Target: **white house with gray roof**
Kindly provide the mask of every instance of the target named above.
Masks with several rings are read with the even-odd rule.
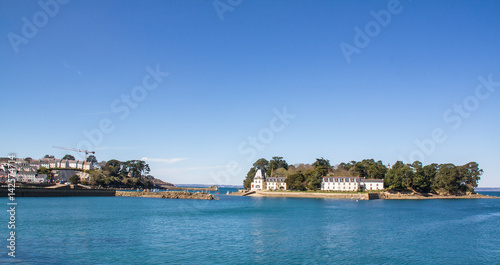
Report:
[[[265,173],[263,170],[259,169],[256,173],[253,181],[251,184],[251,190],[259,191],[272,190],[285,190],[287,189],[286,182],[285,184],[286,177],[266,177]]]
[[[384,189],[384,184],[382,179],[367,179],[359,177],[345,176],[328,176],[322,178],[321,190],[332,191],[347,191],[370,190],[380,190]]]

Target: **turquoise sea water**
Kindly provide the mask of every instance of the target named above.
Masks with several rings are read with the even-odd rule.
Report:
[[[16,258],[8,258],[6,246],[8,214],[2,210],[1,219],[5,223],[0,230],[4,244],[0,263],[5,264],[250,264],[421,264],[500,264],[500,200],[438,200],[396,201],[380,200],[366,201],[322,199],[276,198],[261,198],[225,196],[222,190],[219,201],[179,200],[116,197],[19,198],[16,215]],[[4,208],[8,209],[4,198]]]

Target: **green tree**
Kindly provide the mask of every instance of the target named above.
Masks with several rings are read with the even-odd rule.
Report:
[[[397,161],[387,173],[384,179],[384,185],[390,189],[395,190],[403,190],[411,188],[413,184],[413,177],[414,173],[410,166],[405,164],[401,161]]]
[[[253,166],[256,170],[260,169],[264,171],[264,172],[268,172],[267,171],[269,165],[269,161],[264,158],[259,158],[253,165]]]
[[[315,162],[312,164],[314,167],[315,171],[319,172],[320,176],[326,176],[331,168],[331,166],[329,160],[323,158],[323,157],[321,158],[317,158]]]
[[[292,190],[301,190],[301,191],[306,189],[305,184],[305,176],[301,173],[303,172],[298,172],[296,173],[291,175],[286,178],[288,179],[285,179],[285,183],[286,183],[288,188]]]
[[[252,167],[248,172],[244,181],[243,180],[243,185],[245,189],[250,189],[251,187],[251,183],[253,180],[256,172],[255,167]]]
[[[79,176],[75,174],[74,176],[73,174],[72,178],[71,176],[69,180],[71,184],[75,185],[79,183],[80,183],[80,178]]]
[[[46,158],[54,158],[54,156],[53,155],[49,155],[47,154],[43,157]]]
[[[120,175],[122,164],[123,163],[115,159],[113,159],[108,161],[107,161],[104,167],[103,168],[103,174],[107,176],[114,177],[116,177]]]
[[[465,192],[470,192],[475,193],[474,188],[478,187],[478,182],[483,172],[483,170],[479,168],[478,164],[475,162],[470,162],[465,165],[458,167],[459,175],[460,173],[461,190]]]
[[[140,179],[141,178],[143,174],[148,174],[150,170],[149,166],[145,161],[141,160],[131,160],[124,162],[122,166],[127,167],[128,176],[129,174],[132,178],[136,178]]]
[[[52,182],[53,180],[53,175],[51,171],[51,170],[48,169],[44,167],[40,167],[37,171],[37,174],[43,174],[47,176],[46,178],[48,182]]]
[[[432,184],[435,178],[437,170],[437,164],[433,164],[424,166],[423,167],[421,162],[416,161],[410,166],[414,169],[414,174],[412,184],[412,189],[418,192],[423,192],[427,193],[432,191]]]
[[[286,161],[283,158],[283,157],[274,156],[269,162],[266,174],[269,176],[274,176],[273,172],[280,168],[284,168],[286,170],[288,169],[288,165]]]
[[[457,194],[459,189],[461,180],[460,175],[459,169],[453,164],[449,163],[440,165],[437,173],[436,174],[436,183],[438,188],[446,193],[453,194]]]
[[[67,154],[61,159],[66,160],[76,160],[74,156],[69,154]]]
[[[322,176],[320,172],[315,170],[311,175],[307,177],[306,181],[306,185],[308,190],[316,190],[321,188]]]
[[[285,179],[288,175],[288,170],[287,170],[284,168],[280,168],[276,169],[273,173],[273,176],[278,177],[285,177]]]
[[[96,155],[89,155],[86,160],[86,162],[94,164],[94,165],[97,164],[98,161],[97,160],[95,156]]]
[[[89,178],[91,183],[91,185],[95,185],[104,186],[106,177],[101,169],[94,169],[96,170],[92,170],[89,174]]]
[[[348,166],[348,168],[355,173],[351,175],[355,175],[369,179],[382,179],[384,178],[386,173],[387,173],[387,168],[379,159],[376,163],[374,159],[365,159],[359,162],[355,162],[352,166]]]
[[[348,162],[349,163],[342,162],[338,165],[337,169],[342,169],[346,171],[349,171],[353,166],[353,164]],[[353,161],[355,165],[355,163],[357,162]]]

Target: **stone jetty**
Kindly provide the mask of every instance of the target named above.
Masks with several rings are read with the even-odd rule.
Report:
[[[169,191],[161,192],[139,191],[140,192],[132,191],[116,191],[116,196],[133,197],[145,197],[156,198],[179,199],[194,199],[207,200],[211,200],[218,199],[213,195],[208,193],[202,192],[195,192],[195,193],[184,191]]]

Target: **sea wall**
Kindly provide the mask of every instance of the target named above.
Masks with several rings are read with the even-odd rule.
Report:
[[[14,197],[62,197],[85,196],[115,196],[115,189],[58,189],[36,188],[16,188],[14,192]],[[7,188],[0,188],[0,197],[8,197],[9,192]]]
[[[252,197],[282,197],[305,198],[323,198],[344,199],[367,200],[371,199],[369,193],[338,193],[316,192],[285,192],[263,191],[257,191],[254,193],[246,195]],[[373,196],[372,199],[376,199]]]

